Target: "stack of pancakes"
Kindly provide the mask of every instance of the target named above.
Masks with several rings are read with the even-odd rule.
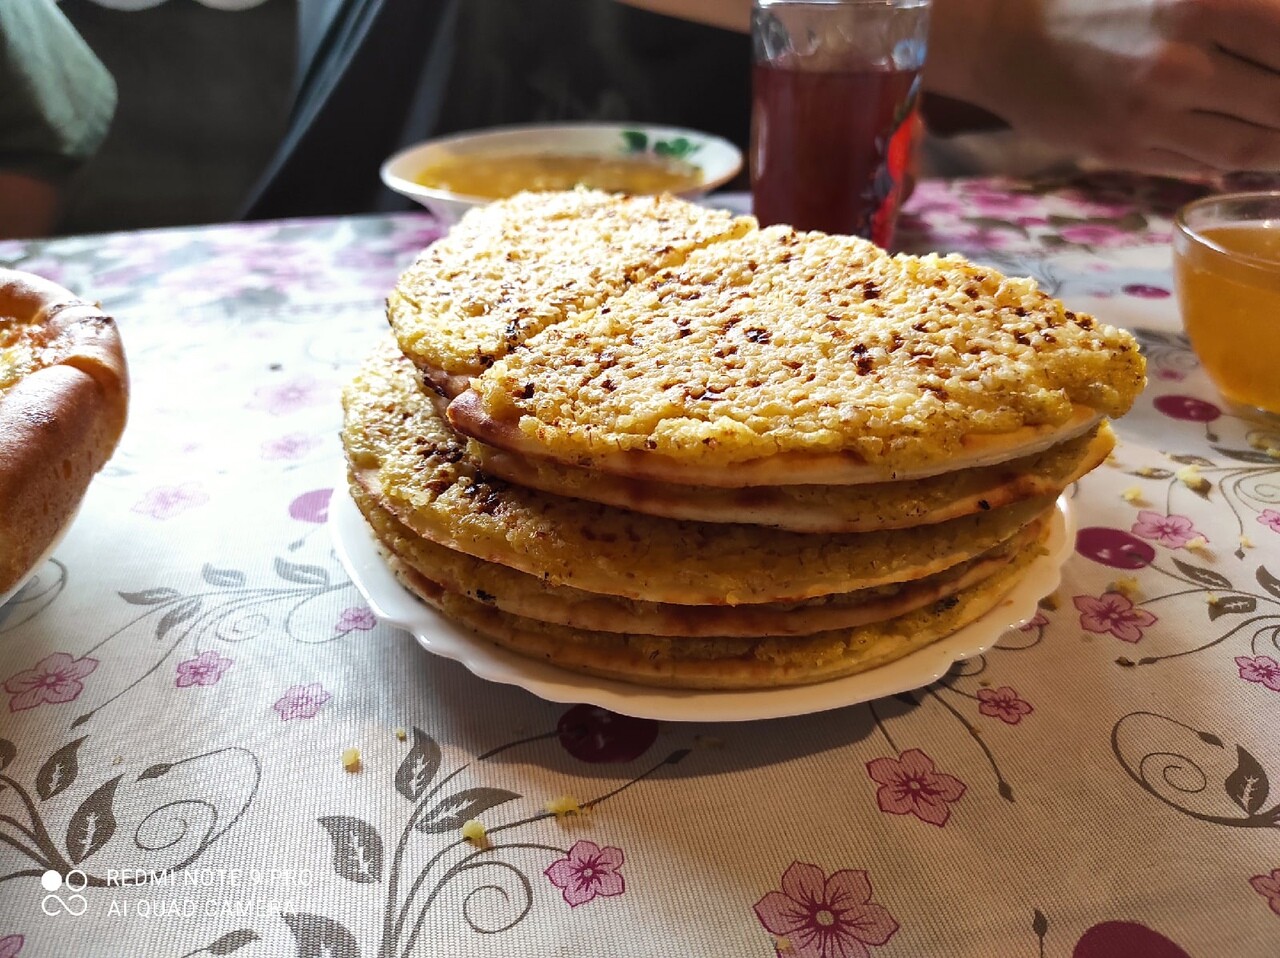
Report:
[[[1027,280],[1010,279],[957,258],[891,256],[861,239],[772,228],[668,198],[624,198],[582,192],[521,195],[472,212],[408,270],[387,302],[395,340],[378,349],[344,392],[344,437],[352,494],[401,580],[439,611],[503,646],[581,672],[655,685],[697,688],[757,688],[814,682],[882,665],[949,634],[995,607],[1039,553],[1057,494],[1108,456],[1114,440],[1104,418],[1125,413],[1144,384],[1144,363],[1131,336],[1064,309]]]

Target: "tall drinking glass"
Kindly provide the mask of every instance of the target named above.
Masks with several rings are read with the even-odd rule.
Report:
[[[754,212],[764,225],[784,223],[800,228],[864,236],[883,246],[890,245],[915,142],[920,73],[924,64],[930,0],[754,0],[752,27],[753,53],[753,106],[750,156]]]

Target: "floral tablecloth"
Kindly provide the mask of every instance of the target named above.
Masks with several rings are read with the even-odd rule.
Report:
[[[1061,587],[1032,621],[934,684],[905,695],[807,717],[732,725],[662,723],[543,702],[520,690],[486,683],[376,621],[339,565],[324,521],[340,470],[338,388],[382,330],[381,299],[435,228],[417,215],[241,225],[0,244],[0,262],[41,273],[104,303],[122,327],[134,375],[132,419],[121,449],[94,485],[70,534],[25,590],[0,610],[0,956],[687,956],[1206,958],[1280,955],[1280,432],[1228,409],[1204,378],[1181,333],[1169,288],[1168,215],[1193,187],[1098,176],[1074,183],[923,183],[899,237],[909,249],[956,249],[1039,281],[1073,306],[1136,330],[1150,360],[1150,388],[1118,428],[1121,446],[1074,494],[1080,532]],[[483,848],[459,832],[469,818],[488,828]],[[356,770],[343,767],[346,748],[360,750]]]

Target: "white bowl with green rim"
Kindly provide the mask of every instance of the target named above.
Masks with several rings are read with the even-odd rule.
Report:
[[[390,189],[420,203],[444,223],[452,224],[470,208],[492,202],[491,198],[470,195],[423,185],[417,178],[424,171],[446,160],[461,158],[491,158],[544,155],[625,159],[629,157],[671,159],[691,165],[696,172],[697,182],[674,193],[689,200],[699,197],[729,182],[742,169],[742,151],[723,138],[683,128],[630,123],[619,124],[575,123],[554,125],[538,124],[500,127],[457,134],[426,141],[397,152],[381,165],[381,181]]]

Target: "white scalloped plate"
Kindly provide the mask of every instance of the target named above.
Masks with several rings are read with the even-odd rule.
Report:
[[[940,678],[956,661],[985,652],[1008,630],[1034,617],[1039,599],[1058,588],[1060,570],[1073,549],[1075,525],[1070,502],[1060,497],[1047,544],[1048,554],[1037,559],[1019,583],[997,607],[963,629],[895,662],[861,673],[808,686],[750,691],[709,691],[665,690],[573,673],[511,652],[448,620],[403,588],[382,560],[375,539],[343,483],[336,488],[328,519],[339,558],[378,619],[412,633],[427,651],[457,661],[481,678],[517,686],[547,700],[560,703],[588,703],[632,716],[672,721],[745,721],[807,714],[851,705],[920,687]]]

